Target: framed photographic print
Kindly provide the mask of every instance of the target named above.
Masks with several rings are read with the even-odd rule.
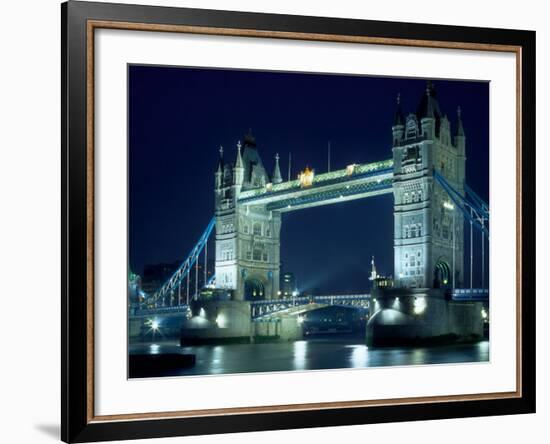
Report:
[[[62,330],[62,440],[78,442],[535,412],[535,32],[522,31],[68,1],[62,5],[62,195],[63,199]]]

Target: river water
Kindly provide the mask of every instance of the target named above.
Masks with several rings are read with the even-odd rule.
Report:
[[[418,365],[453,363],[484,362],[489,361],[489,341],[484,341],[472,344],[459,344],[447,346],[399,348],[367,348],[362,337],[346,336],[333,337],[327,336],[292,342],[248,344],[208,345],[181,347],[174,341],[165,341],[130,345],[130,354],[152,354],[175,353],[196,354],[195,366],[158,374],[153,371],[149,376],[173,376],[227,374],[257,372],[309,370]]]

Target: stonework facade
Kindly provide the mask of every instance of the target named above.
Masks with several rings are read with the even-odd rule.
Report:
[[[269,183],[279,183],[281,179],[277,157],[274,171],[270,178],[263,165],[254,138],[250,134],[245,137],[243,146],[238,142],[236,159],[234,163],[225,163],[221,151],[215,182],[216,234],[216,286],[220,288],[233,289],[236,300],[273,299],[278,297],[280,273],[280,237],[281,217],[280,212],[269,211],[262,205],[249,206],[237,202],[241,191],[262,187]]]
[[[459,194],[464,194],[465,169],[465,137],[459,110],[454,139],[451,135],[451,126],[447,116],[441,113],[435,89],[428,83],[425,94],[416,112],[404,117],[399,101],[392,128],[394,169],[394,267],[396,287],[409,288],[460,287],[464,278],[464,223],[462,214],[439,184],[434,181],[433,171],[438,171]]]

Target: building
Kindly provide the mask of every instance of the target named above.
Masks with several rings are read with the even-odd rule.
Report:
[[[451,134],[451,125],[447,115],[442,113],[434,86],[428,81],[425,92],[415,113],[411,113],[404,117],[399,98],[392,128],[394,171],[394,260],[395,286],[404,288],[459,287],[464,279],[463,267],[464,226],[462,213],[453,204],[448,195],[434,179],[433,171],[439,172],[453,188],[463,195],[465,176],[465,136],[459,108],[453,138]]]
[[[281,283],[280,285],[281,297],[286,298],[291,297],[296,290],[297,292],[296,279],[294,273],[290,272],[286,272],[281,275]]]
[[[277,155],[273,172],[270,176],[264,168],[254,136],[250,132],[245,136],[243,145],[238,141],[236,159],[232,163],[223,161],[223,148],[220,148],[220,155],[215,177],[216,250],[216,286],[220,288],[235,289],[236,299],[269,299],[278,297],[280,278],[280,237],[281,216],[279,212],[267,211],[265,207],[255,206],[237,205],[237,200],[241,191],[262,187],[282,182]]]

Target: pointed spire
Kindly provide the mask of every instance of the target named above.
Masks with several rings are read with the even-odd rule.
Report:
[[[248,132],[244,137],[244,146],[256,147],[256,140],[253,134],[252,135],[252,130],[253,129],[249,128]]]
[[[397,101],[397,106],[396,111],[394,117],[393,126],[400,126],[404,125],[404,118],[402,110],[401,105],[400,93],[398,93],[396,103]]]
[[[242,146],[240,140],[237,143],[237,156],[235,164],[235,168],[243,168],[243,162],[241,152],[241,148]]]
[[[456,136],[465,137],[465,135],[461,117],[461,108],[462,107],[458,106],[457,111],[457,121]]]
[[[220,145],[219,150],[219,156],[217,170],[218,173],[221,173],[223,170],[224,165],[223,160],[223,146]]]
[[[375,264],[374,256],[373,254],[371,261],[371,274],[369,280],[373,281],[378,277]]]
[[[279,163],[279,155],[280,154],[276,153],[275,158],[275,165],[272,177],[272,182],[275,184],[281,183],[283,181],[280,170]]]
[[[426,117],[433,118],[441,118],[441,112],[439,108],[439,104],[437,98],[437,93],[434,85],[431,81],[427,81],[425,92],[418,107],[417,112],[417,116],[419,120]]]

